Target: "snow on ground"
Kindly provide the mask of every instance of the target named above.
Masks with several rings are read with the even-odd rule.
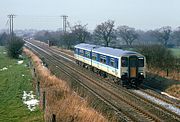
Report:
[[[27,105],[27,106],[30,111],[34,111],[36,107],[39,103],[39,102],[36,98],[35,100],[35,95],[33,95],[33,91],[31,91],[28,93],[27,91],[23,91],[23,96],[22,97],[23,103]]]
[[[9,69],[6,67],[2,67],[4,68],[0,69],[0,71],[3,71]]]
[[[16,63],[18,64],[22,64],[23,62],[23,60],[21,60]]]
[[[179,115],[180,115],[180,109],[171,104],[165,102],[161,100],[147,94],[139,90],[132,90],[139,95],[140,95],[149,100],[157,104],[162,106],[167,109]]]
[[[169,97],[173,99],[180,100],[180,99],[170,95],[168,93],[164,92],[160,92],[160,93]]]
[[[7,52],[3,52],[3,54],[7,54]]]

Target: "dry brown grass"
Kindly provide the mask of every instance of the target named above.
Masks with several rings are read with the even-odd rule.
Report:
[[[63,81],[59,79],[55,76],[51,74],[51,73],[46,67],[42,66],[42,61],[34,54],[29,50],[24,48],[24,53],[32,59],[33,63],[37,76],[37,78],[40,82],[40,92],[41,90],[40,99],[40,108],[42,108],[42,94],[45,90],[46,94],[46,102],[45,117],[45,121],[51,121],[52,119],[52,115],[55,114],[56,116],[56,121],[69,122],[73,121],[78,122],[104,122],[109,121],[99,113],[93,109],[89,107],[87,101],[78,96],[75,92],[72,91],[65,81]]]
[[[155,74],[168,79],[176,80],[180,80],[180,72],[176,71],[178,70],[169,71],[168,76],[167,75],[167,71],[156,68],[149,68],[148,71],[153,74]]]
[[[176,85],[173,85],[166,90],[167,93],[180,99],[180,84]]]

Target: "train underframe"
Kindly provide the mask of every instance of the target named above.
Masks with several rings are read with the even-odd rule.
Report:
[[[76,61],[76,62],[78,65],[83,67],[95,73],[99,76],[104,77],[102,78],[108,79],[113,82],[120,85],[125,86],[129,86],[138,87],[143,81],[144,80],[144,76],[143,75],[139,75],[139,73],[137,78],[127,78],[129,77],[125,75],[120,78],[116,77],[101,70],[95,67],[92,67],[92,66],[77,60]]]

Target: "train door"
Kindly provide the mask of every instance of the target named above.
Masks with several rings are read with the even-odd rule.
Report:
[[[138,66],[137,68],[138,64],[138,60],[137,56],[130,56],[129,59],[129,78],[136,78],[138,74]]]

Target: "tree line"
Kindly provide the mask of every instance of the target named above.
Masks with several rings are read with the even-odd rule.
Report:
[[[62,31],[55,31],[51,32],[47,31],[40,31],[35,34],[34,38],[45,42],[48,40],[56,44],[56,45],[63,46],[69,48],[70,48],[74,45],[80,43],[88,43],[99,44],[105,46],[117,47],[117,48],[121,46],[126,46],[130,47],[134,45],[145,44],[160,44],[166,47],[169,47],[180,46],[180,27],[179,27],[174,30],[169,26],[166,26],[153,30],[144,31],[135,29],[135,28],[124,25],[116,27],[115,29],[115,21],[111,20],[110,20],[103,22],[96,26],[92,33],[88,31],[87,24],[84,25],[80,23],[76,24],[72,26],[69,26],[69,30],[65,33]]]

